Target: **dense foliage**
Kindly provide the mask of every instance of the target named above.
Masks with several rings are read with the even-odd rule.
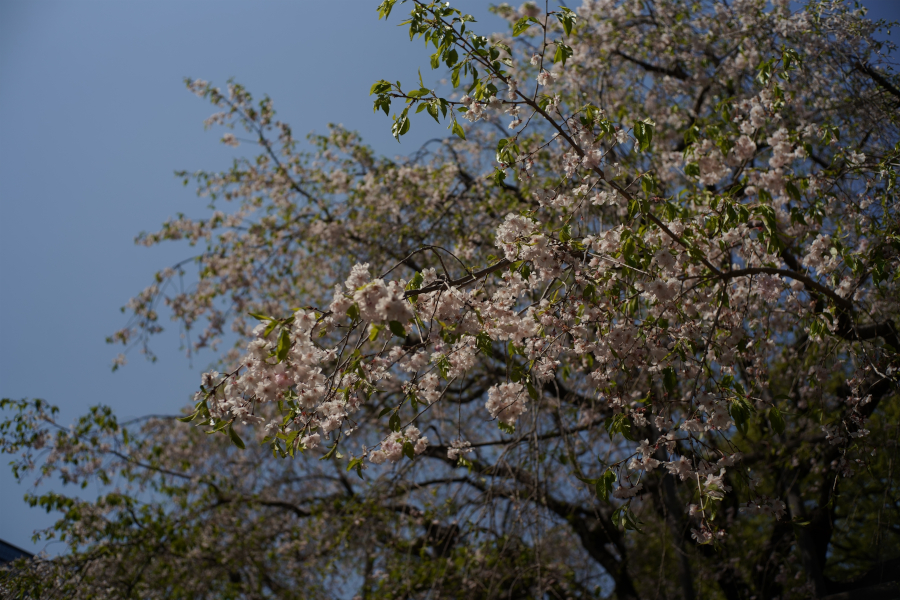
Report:
[[[182,216],[137,240],[148,245],[187,238],[201,255],[167,270],[128,305],[133,320],[110,340],[148,352],[163,304],[197,350],[234,340],[183,417],[124,424],[99,407],[69,429],[55,424],[53,407],[41,401],[6,401],[1,442],[19,476],[34,472],[78,485],[97,480],[105,490],[95,502],[57,493],[34,495],[31,501],[63,515],[47,536],[66,540],[68,554],[24,563],[0,576],[2,588],[16,597],[141,598],[727,598],[807,598],[893,585],[900,567],[900,493],[898,489],[900,250],[897,173],[900,162],[900,85],[890,63],[891,46],[873,37],[879,27],[850,3],[814,1],[793,13],[789,1],[586,0],[580,8],[498,5],[511,29],[488,37],[475,33],[478,24],[449,5],[413,0],[405,23],[449,81],[436,88],[379,81],[371,87],[375,110],[389,115],[398,140],[421,117],[447,124],[451,135],[402,160],[378,157],[353,133],[334,126],[305,154],[266,98],[255,102],[245,88],[189,81],[187,87],[216,106],[208,125],[226,127],[223,143],[260,149],[222,173],[185,173],[214,211],[203,220]],[[385,0],[378,16],[396,19],[396,0]]]

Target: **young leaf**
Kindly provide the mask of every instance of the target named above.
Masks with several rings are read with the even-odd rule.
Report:
[[[390,331],[397,337],[405,338],[406,334],[405,330],[403,326],[400,322],[396,321],[390,321],[389,324]]]
[[[411,442],[408,441],[403,444],[402,448],[402,452],[405,456],[411,460],[414,460],[415,456],[414,447]]]
[[[360,315],[358,306],[355,303],[348,308],[346,315],[352,320],[355,321],[359,319]]]
[[[456,135],[460,138],[464,140],[466,139],[465,133],[463,128],[458,122],[454,121],[452,127],[452,133]]]
[[[769,420],[774,430],[779,434],[783,434],[785,430],[785,421],[783,416],[777,407],[773,406],[769,410]]]
[[[190,415],[176,419],[179,421],[186,423],[193,421],[198,415],[200,411],[198,410],[196,411]]]
[[[290,351],[291,345],[288,329],[283,327],[278,338],[276,353],[279,362],[284,361]]]
[[[393,7],[397,0],[384,0],[377,8],[379,19],[383,18],[387,19],[390,14]]]
[[[649,118],[642,121],[636,121],[633,126],[633,133],[638,142],[638,146],[641,152],[647,152],[651,147],[653,127],[655,124]]]
[[[670,395],[674,394],[674,393],[677,388],[677,375],[673,367],[666,367],[663,371],[663,380],[664,386],[666,390]]]
[[[493,357],[493,349],[492,340],[488,334],[484,332],[480,332],[476,337],[476,347],[484,354],[489,357]]]
[[[415,290],[419,289],[424,281],[424,277],[421,272],[416,272],[413,278],[408,282],[406,286],[406,290]]]
[[[749,432],[748,424],[751,414],[751,406],[744,398],[736,398],[729,404],[729,411],[739,432],[745,435]]]
[[[391,88],[391,84],[384,80],[380,80],[373,84],[370,90],[370,95],[379,94],[384,94],[390,92]]]
[[[526,16],[521,18],[514,24],[513,29],[513,37],[517,37],[529,29],[532,23],[540,23],[533,17]]]
[[[394,411],[394,414],[390,417],[389,422],[389,426],[391,430],[396,432],[400,431],[401,425],[401,420],[398,413]]]
[[[571,47],[561,43],[557,43],[557,48],[553,59],[554,63],[562,62],[563,64],[573,55],[573,51]]]
[[[562,25],[567,36],[571,34],[576,21],[576,14],[570,9],[566,7],[562,7],[561,11],[556,14],[556,18]]]
[[[616,480],[616,474],[611,470],[607,470],[600,478],[596,480],[595,487],[596,492],[599,498],[605,502],[609,502],[609,498]]]
[[[234,429],[233,426],[229,425],[228,430],[228,434],[230,438],[234,445],[241,449],[245,449],[245,444]]]
[[[392,129],[392,134],[399,143],[400,137],[408,132],[410,128],[410,119],[404,114],[397,118],[394,122]]]

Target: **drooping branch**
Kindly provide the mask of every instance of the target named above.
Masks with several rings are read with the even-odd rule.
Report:
[[[485,276],[500,270],[510,265],[510,261],[504,258],[495,264],[461,278],[453,280],[440,280],[436,282],[419,289],[407,290],[404,294],[404,298],[411,298],[422,294],[426,294],[441,290],[445,290],[454,287],[461,287],[479,280]]]

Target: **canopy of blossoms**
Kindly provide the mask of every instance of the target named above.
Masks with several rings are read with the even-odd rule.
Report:
[[[179,448],[209,445],[210,458],[241,455],[211,439],[193,441],[197,430],[222,434],[247,455],[268,457],[281,467],[258,467],[262,458],[228,459],[231,475],[268,469],[283,473],[355,472],[358,481],[322,485],[311,496],[364,501],[416,528],[430,519],[441,539],[465,540],[483,556],[520,555],[517,580],[431,574],[422,583],[398,566],[396,581],[357,571],[366,593],[418,597],[466,583],[480,598],[521,584],[524,597],[587,597],[596,590],[623,598],[652,598],[658,576],[684,598],[711,597],[821,597],[841,589],[825,565],[839,533],[838,489],[869,474],[893,482],[880,452],[896,457],[900,227],[896,181],[900,155],[900,94],[886,45],[873,37],[878,26],[844,2],[812,2],[798,10],[786,1],[587,0],[577,9],[530,4],[494,9],[511,24],[507,32],[484,37],[473,19],[447,4],[413,0],[403,24],[431,53],[431,66],[449,79],[435,88],[379,80],[371,87],[375,110],[388,114],[398,140],[422,117],[447,124],[452,136],[403,159],[377,158],[355,135],[339,127],[312,139],[314,153],[302,154],[288,124],[277,121],[271,100],[254,101],[244,87],[191,80],[188,88],[217,107],[207,124],[226,128],[222,143],[261,150],[222,173],[183,173],[214,206],[208,219],[181,217],[138,239],[146,245],[186,239],[201,249],[197,258],[166,270],[129,305],[133,321],[110,339],[148,349],[148,337],[161,331],[159,307],[163,302],[198,350],[240,339],[204,377],[186,423],[152,425],[153,435],[173,436]],[[753,535],[769,537],[757,570],[731,559]],[[311,537],[324,540],[338,517],[311,513]],[[378,16],[395,20],[400,8],[385,0]],[[177,289],[194,262],[195,286]],[[540,553],[564,552],[557,563]]]

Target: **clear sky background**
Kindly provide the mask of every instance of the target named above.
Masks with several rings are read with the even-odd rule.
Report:
[[[256,96],[270,94],[281,119],[291,124],[297,138],[310,131],[324,132],[331,121],[360,132],[377,151],[391,155],[412,152],[425,140],[447,134],[443,128],[420,117],[399,146],[390,135],[390,119],[373,114],[368,89],[378,79],[413,81],[420,67],[427,84],[431,74],[421,40],[410,44],[406,30],[395,27],[406,8],[400,5],[388,23],[377,21],[376,0],[262,0],[46,1],[0,0],[0,397],[41,397],[61,407],[61,422],[69,422],[95,403],[111,405],[122,420],[151,413],[172,414],[186,404],[199,382],[200,372],[215,357],[201,354],[190,368],[174,327],[154,340],[159,362],[150,365],[135,351],[126,367],[112,374],[109,367],[119,348],[104,344],[105,337],[126,324],[118,308],[151,282],[153,272],[191,255],[189,247],[172,243],[149,249],[132,244],[138,232],[153,230],[177,212],[202,217],[206,203],[172,176],[173,170],[224,170],[234,154],[254,152],[251,146],[233,150],[218,143],[222,130],[203,131],[203,122],[213,109],[183,88],[182,77],[202,78],[222,86],[232,76]],[[3,457],[0,466],[0,538],[33,552],[45,548],[30,541],[33,530],[51,525],[55,518],[21,501],[28,488],[15,483]],[[487,13],[488,2],[456,0],[453,5],[477,16],[483,34],[505,29],[502,21]],[[900,20],[900,0],[864,0],[871,17]]]

